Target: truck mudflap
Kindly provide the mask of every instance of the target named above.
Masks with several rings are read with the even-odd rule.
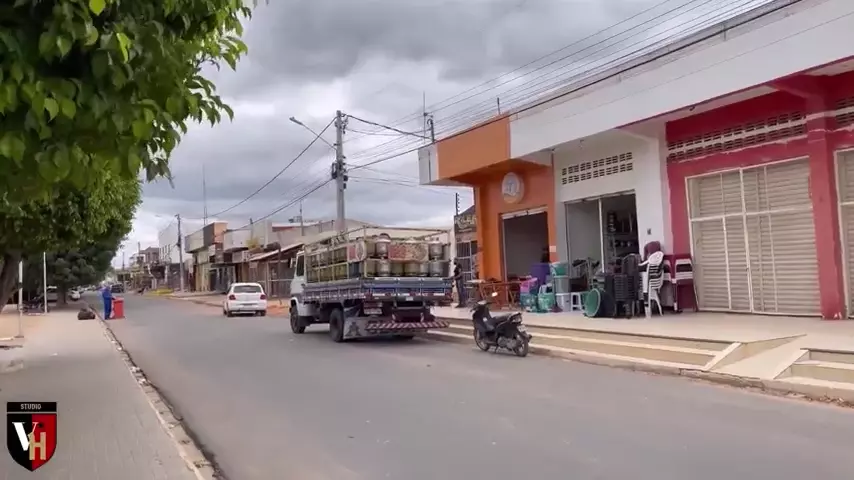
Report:
[[[388,322],[368,323],[364,328],[369,332],[388,332],[399,331],[403,332],[408,331],[416,331],[443,328],[449,328],[451,323],[444,321],[432,321],[430,322]]]

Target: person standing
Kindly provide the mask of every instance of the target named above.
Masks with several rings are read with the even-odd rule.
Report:
[[[109,284],[105,284],[102,290],[101,294],[103,302],[104,314],[104,320],[111,318],[113,297],[111,287]]]
[[[463,278],[462,269],[460,264],[459,259],[454,259],[454,266],[453,277],[457,289],[459,302],[456,308],[465,308],[467,301],[467,292]]]

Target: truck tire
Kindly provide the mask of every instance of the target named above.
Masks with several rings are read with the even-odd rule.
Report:
[[[330,337],[334,342],[339,343],[343,342],[344,338],[344,322],[343,311],[339,308],[334,308],[329,315],[329,331]]]
[[[305,324],[299,315],[298,310],[295,305],[290,308],[290,324],[292,332],[296,334],[303,334],[306,328]]]

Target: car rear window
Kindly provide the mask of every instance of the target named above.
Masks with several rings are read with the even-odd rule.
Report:
[[[256,285],[237,285],[233,287],[233,293],[261,293],[262,291],[261,287]]]

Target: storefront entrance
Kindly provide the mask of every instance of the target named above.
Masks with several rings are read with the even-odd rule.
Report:
[[[612,271],[615,264],[628,254],[639,253],[640,249],[638,236],[636,199],[634,193],[622,193],[586,199],[565,204],[569,261],[578,276],[586,277],[603,268],[607,271]]]
[[[787,314],[816,315],[820,314],[820,303],[814,221],[809,186],[810,171],[808,159],[798,159],[688,178],[688,203],[692,252],[694,259],[699,308],[710,310]]]
[[[544,256],[548,258],[549,250],[548,219],[545,207],[534,209],[502,214],[502,235],[504,272],[506,280],[511,280],[530,275],[534,264],[543,262]]]

